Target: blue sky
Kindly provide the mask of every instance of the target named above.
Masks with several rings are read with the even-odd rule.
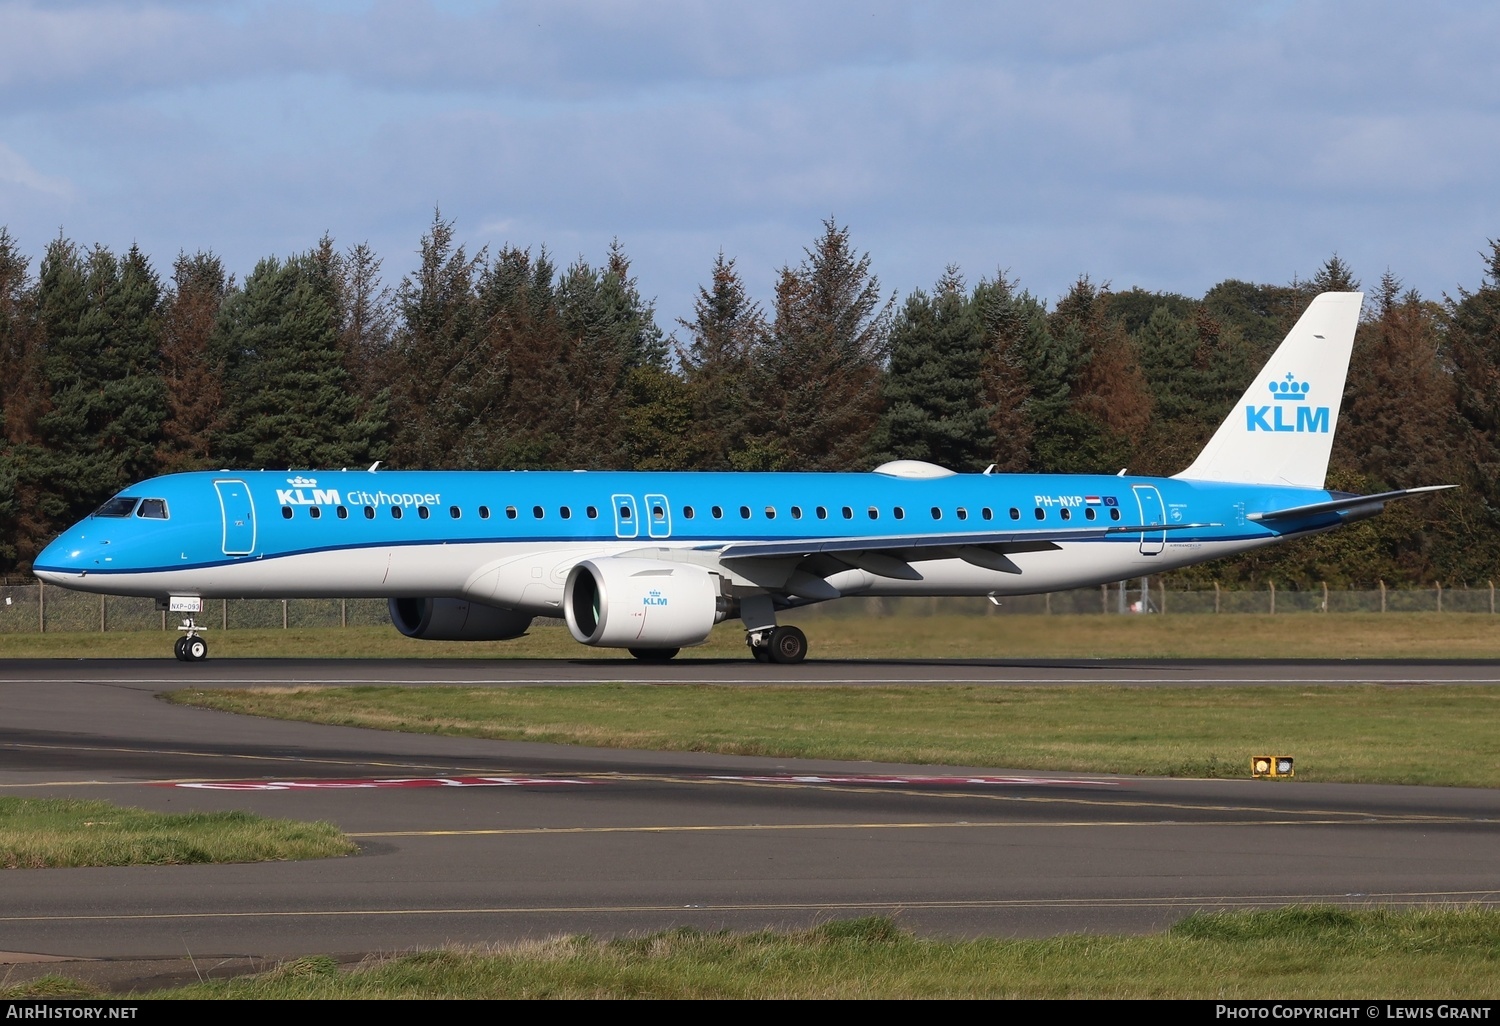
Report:
[[[685,317],[719,250],[735,259],[753,294],[767,305],[777,269],[798,262],[827,217],[847,226],[888,292],[930,286],[951,262],[973,280],[1000,270],[1049,301],[1077,278],[1197,295],[1226,277],[1276,283],[1310,275],[1336,251],[1370,287],[1387,269],[1431,298],[1479,284],[1488,239],[1500,237],[1500,5],[1486,3],[1000,2],[522,2],[0,1],[0,221],[34,259],[60,230],[79,243],[143,247],[166,277],[179,250],[213,249],[241,279],[261,257],[308,250],[326,230],[341,246],[369,242],[392,285],[414,266],[417,244],[439,206],[469,249],[510,244],[598,264],[617,236],[664,328]]]

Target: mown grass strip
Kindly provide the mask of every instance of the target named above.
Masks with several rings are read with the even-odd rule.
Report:
[[[1254,614],[1121,616],[1117,615],[829,616],[804,609],[781,618],[806,630],[813,659],[882,660],[898,659],[1133,658],[1331,659],[1500,659],[1500,616],[1464,613]],[[209,619],[210,658],[628,659],[623,651],[578,645],[564,627],[549,623],[537,625],[523,638],[496,642],[431,642],[405,638],[390,627],[217,630]],[[171,664],[172,631],[47,634],[0,634],[0,658],[153,658]],[[679,659],[716,658],[750,659],[738,621],[718,625],[706,645],[685,650]]]
[[[91,800],[0,798],[0,868],[36,868],[246,862],[323,858],[353,854],[357,847],[329,823],[270,819],[243,812],[164,814]]]
[[[1292,755],[1299,780],[1500,787],[1500,689],[1477,686],[1400,687],[1387,685],[1219,687],[1161,686],[772,686],[741,688],[706,685],[615,684],[563,688],[345,687],[181,690],[162,696],[172,702],[270,717],[403,731],[620,748],[1157,776],[1246,777],[1254,754]]]
[[[841,921],[794,933],[704,933],[689,929],[609,941],[570,937],[490,949],[451,949],[368,961],[347,971],[328,957],[298,958],[267,973],[143,995],[153,997],[258,999],[541,998],[1067,998],[1242,999],[1291,998],[1494,999],[1500,995],[1500,914],[1485,909],[1389,911],[1315,907],[1193,915],[1165,934],[1145,937],[1066,936],[1042,940],[932,940],[915,938],[886,917]],[[18,988],[0,989],[0,998],[34,997],[69,985],[53,977]]]

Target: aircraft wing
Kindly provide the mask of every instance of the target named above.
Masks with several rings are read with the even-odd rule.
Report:
[[[901,580],[921,580],[923,575],[910,564],[926,560],[960,559],[975,566],[1004,573],[1021,574],[1021,568],[1010,558],[1010,554],[1055,550],[1060,542],[1100,540],[1111,535],[1211,527],[1207,524],[1148,525],[1117,525],[1063,529],[933,533],[926,535],[867,536],[744,542],[732,543],[721,548],[706,546],[720,561],[747,570],[749,576],[807,598],[832,598],[839,594],[822,579],[847,568],[861,569],[878,576]]]
[[[1115,534],[1150,533],[1171,530],[1200,529],[1220,525],[1202,523],[1190,524],[1115,525],[1064,529],[933,533],[926,535],[854,536],[834,538],[798,539],[731,543],[715,550],[724,559],[760,557],[807,556],[823,553],[834,554],[862,551],[900,551],[925,554],[916,558],[948,558],[941,550],[956,547],[990,547],[1006,551],[1038,551],[1056,547],[1054,543],[1066,541],[1096,541]]]
[[[1455,488],[1457,485],[1433,485],[1366,495],[1350,495],[1322,502],[1270,511],[1247,514],[1246,520],[1260,522],[1299,518],[1328,512],[1355,513],[1370,515],[1380,512],[1386,502],[1410,496]]]

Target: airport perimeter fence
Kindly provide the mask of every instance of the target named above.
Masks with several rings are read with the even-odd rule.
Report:
[[[852,597],[806,607],[798,615],[834,617],[976,615],[1165,614],[1169,615],[1343,613],[1496,613],[1496,589],[1491,581],[1480,587],[1385,588],[1358,590],[1320,587],[1295,589],[1270,585],[1252,589],[1173,590],[1148,577],[1112,585],[1038,595],[1002,597],[997,605],[983,598],[888,598]],[[176,631],[182,615],[160,611],[152,598],[92,595],[32,583],[0,585],[0,633],[139,631]],[[387,602],[382,599],[207,600],[196,619],[207,628],[223,630],[362,627],[390,625]],[[562,622],[538,619],[538,625]]]

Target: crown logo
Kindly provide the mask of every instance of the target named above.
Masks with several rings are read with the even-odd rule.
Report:
[[[316,487],[316,479],[309,478],[299,475],[287,479],[287,483],[294,488],[309,488]]]
[[[1305,401],[1311,386],[1307,381],[1298,382],[1292,373],[1288,372],[1283,380],[1270,382],[1268,386],[1274,401]]]

